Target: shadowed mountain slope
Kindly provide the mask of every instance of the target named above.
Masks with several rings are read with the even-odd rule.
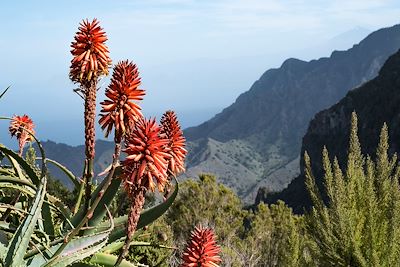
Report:
[[[363,153],[374,157],[379,138],[379,134],[384,122],[386,122],[389,128],[389,141],[391,154],[400,152],[400,52],[397,52],[387,60],[376,78],[351,91],[338,103],[326,110],[319,112],[310,123],[306,134],[303,139],[301,154],[302,155],[307,151],[311,159],[311,163],[314,174],[316,177],[316,182],[321,188],[323,183],[322,152],[323,146],[327,147],[331,158],[337,156],[343,170],[345,164],[347,155],[350,125],[351,112],[355,110],[358,116],[359,137]],[[304,176],[303,169],[304,165],[302,157],[301,164],[302,174],[292,181],[288,187],[281,192],[269,194],[265,189],[260,190],[257,201],[265,201],[269,203],[275,202],[278,199],[282,199],[297,212],[301,212],[306,208],[310,206],[310,200],[304,184]]]

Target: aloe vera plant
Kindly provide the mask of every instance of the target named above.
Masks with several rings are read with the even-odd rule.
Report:
[[[183,135],[174,113],[169,112],[169,117],[173,116],[173,121],[164,119],[159,126],[155,120],[147,120],[141,115],[139,103],[145,91],[139,88],[140,80],[136,65],[128,61],[122,61],[116,65],[110,85],[106,90],[106,99],[102,104],[100,124],[106,131],[106,137],[114,129],[115,149],[111,165],[104,172],[105,178],[96,188],[92,185],[95,145],[93,121],[98,80],[103,75],[107,75],[111,60],[108,56],[108,50],[104,43],[108,39],[96,19],[89,23],[86,19],[80,26],[71,47],[73,58],[71,62],[70,79],[79,85],[79,89],[75,90],[85,100],[85,160],[82,164],[82,177],[77,177],[62,164],[47,158],[39,140],[35,135],[33,122],[28,116],[0,117],[4,121],[10,121],[10,133],[19,140],[19,151],[15,152],[0,143],[0,262],[2,266],[137,266],[123,259],[130,246],[148,246],[153,244],[135,241],[135,236],[141,234],[135,230],[145,227],[166,212],[173,202],[178,192],[178,184],[175,178],[178,173],[183,171],[183,164],[186,153]],[[60,169],[72,182],[75,187],[76,197],[75,205],[72,209],[47,190],[48,173],[47,167],[50,163]],[[127,201],[131,203],[130,212],[124,216],[113,218],[109,208],[121,188],[127,191]],[[161,203],[143,211],[144,195],[147,191],[162,190],[173,183],[174,188]],[[36,159],[36,164],[23,155],[25,144],[36,141],[40,154]],[[127,153],[125,160],[120,162],[121,152]],[[3,97],[8,88],[0,94],[1,101],[5,101]]]

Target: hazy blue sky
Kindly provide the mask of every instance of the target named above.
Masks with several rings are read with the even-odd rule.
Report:
[[[70,58],[70,43],[81,19],[98,17],[109,38],[108,44],[113,62],[129,58],[138,64],[147,94],[142,105],[146,116],[159,116],[165,109],[176,109],[184,127],[200,123],[233,102],[239,94],[246,91],[263,72],[272,67],[279,67],[283,60],[291,56],[308,60],[315,57],[328,56],[333,49],[346,49],[362,39],[371,31],[398,23],[400,16],[400,0],[341,0],[337,1],[307,0],[245,0],[241,1],[215,0],[175,0],[109,1],[4,1],[0,4],[2,20],[0,27],[2,35],[0,39],[1,62],[0,69],[0,88],[12,85],[11,90],[0,103],[0,115],[30,114],[37,124],[39,138],[74,144],[82,144],[82,118],[83,108],[81,99],[71,91],[76,87],[68,80]],[[4,130],[7,125],[3,122],[0,127],[0,142],[9,142],[9,138]],[[102,89],[97,97],[103,99]],[[103,89],[109,83],[105,78]],[[98,132],[97,137],[103,137],[102,133]]]

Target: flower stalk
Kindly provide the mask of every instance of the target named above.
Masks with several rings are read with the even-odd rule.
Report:
[[[98,21],[95,19],[91,22],[85,20],[81,23],[71,45],[72,48],[71,53],[74,57],[71,61],[70,74],[70,79],[81,86],[78,91],[82,93],[85,103],[84,117],[85,131],[85,163],[82,180],[82,184],[79,190],[77,202],[75,208],[75,213],[79,208],[83,194],[85,190],[85,210],[89,210],[92,188],[92,180],[94,176],[95,138],[96,97],[97,87],[98,81],[101,76],[108,74],[108,69],[111,62],[108,49],[105,43],[107,36],[100,26]]]

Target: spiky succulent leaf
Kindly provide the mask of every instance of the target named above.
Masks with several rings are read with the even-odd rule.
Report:
[[[109,244],[102,248],[101,253],[111,254],[116,252],[122,248],[125,242],[125,238],[122,238],[117,241],[115,241]],[[140,247],[152,247],[168,249],[175,249],[175,248],[168,246],[162,245],[158,245],[160,244],[144,241],[132,241],[130,244],[131,247],[135,246]],[[139,237],[138,232],[135,232],[134,239],[137,235]]]
[[[102,198],[102,199],[99,204],[94,211],[92,218],[88,221],[89,226],[94,227],[100,224],[103,220],[106,215],[106,209],[103,207],[105,206],[109,207],[112,201],[117,193],[120,186],[122,180],[120,179],[113,179],[110,185],[107,189]],[[86,231],[85,232],[89,233],[93,233],[95,228],[93,228]],[[99,193],[99,189],[98,188],[93,196],[94,197]]]
[[[8,155],[6,155],[6,156],[10,162],[13,167],[16,176],[23,180],[26,180],[26,178],[20,166],[16,160],[10,156]]]
[[[95,226],[99,225],[97,224],[102,221],[106,213],[106,209],[103,207],[109,207],[120,185],[121,181],[118,177],[121,172],[121,168],[117,167],[114,172],[113,179],[110,185],[104,194],[97,206],[94,212],[92,217],[89,222],[92,221],[89,225]],[[85,207],[81,206],[77,213],[72,217],[71,221],[73,225],[77,226],[84,217],[85,215]],[[101,190],[103,187],[104,183],[107,183],[105,178],[100,185],[96,189],[92,194],[92,204],[95,199],[99,195]],[[68,230],[71,228],[67,226],[64,230]],[[94,230],[91,230],[90,233],[94,232]]]
[[[36,173],[28,163],[21,157],[17,154],[11,150],[0,144],[0,151],[4,153],[5,155],[10,157],[14,159],[21,167],[25,172],[29,178],[32,182],[34,184],[37,186],[40,184],[40,180]]]
[[[48,204],[48,199],[46,194],[45,198],[46,202],[43,203],[42,209],[41,211],[42,215],[43,229],[46,233],[47,235],[54,236],[55,231],[54,226],[53,218],[49,203]]]
[[[110,267],[114,266],[116,262],[118,257],[117,256],[105,253],[96,253],[90,260],[89,262],[92,263],[96,263],[101,265],[102,266],[106,267]],[[136,267],[136,265],[125,260],[123,260],[119,265],[119,267]]]
[[[70,252],[71,253],[65,255],[52,263],[44,265],[47,267],[64,267],[81,260],[91,255],[92,255],[98,251],[107,243],[107,239],[104,239],[102,242],[78,251]]]
[[[0,188],[3,189],[15,189],[25,194],[33,197],[35,195],[35,191],[34,191],[31,189],[24,186],[22,186],[16,183],[12,183],[6,182],[0,180]]]
[[[72,216],[71,210],[64,204],[61,200],[54,196],[49,194],[47,194],[48,201],[54,205],[56,207],[57,207],[60,212],[66,219],[70,221]]]
[[[47,163],[51,163],[52,164],[61,170],[70,180],[73,183],[75,187],[75,189],[78,189],[80,185],[80,184],[76,176],[66,167],[60,163],[54,160],[50,159],[47,158],[46,161]],[[41,159],[39,156],[38,160]]]
[[[19,266],[23,265],[23,257],[26,251],[32,235],[34,231],[36,223],[39,218],[42,205],[45,197],[46,191],[46,178],[44,177],[40,183],[32,205],[29,210],[29,214],[25,218],[22,224],[18,228],[11,241],[7,248],[7,252],[4,259],[5,266]]]
[[[0,175],[0,184],[6,183],[15,184],[23,186],[28,186],[33,189],[36,190],[36,187],[29,181],[25,179],[21,179],[17,177],[8,175]]]
[[[66,266],[73,263],[83,259],[93,254],[98,251],[106,244],[108,236],[112,228],[109,229],[109,230],[96,234],[88,236],[79,237],[74,239],[70,241],[61,254],[53,260],[49,262],[42,254],[37,254],[32,258],[28,262],[28,266]],[[46,254],[50,255],[56,252],[61,245],[62,244],[58,244],[53,246],[48,249]]]

